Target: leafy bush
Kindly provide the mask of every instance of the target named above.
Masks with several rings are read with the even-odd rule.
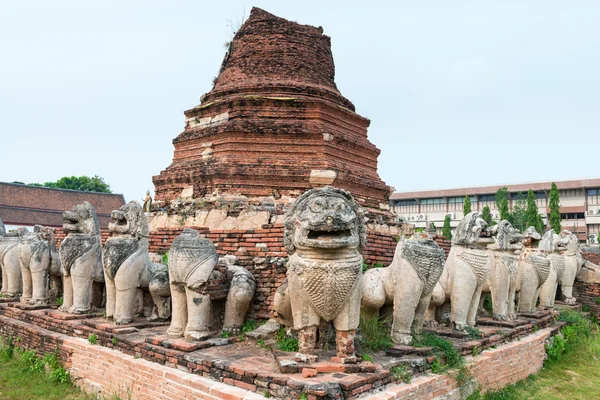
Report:
[[[412,374],[407,368],[404,364],[400,364],[391,368],[390,372],[396,379],[404,382],[405,383],[409,383],[412,379]]]
[[[278,349],[283,351],[290,352],[294,352],[298,351],[298,339],[287,335],[285,328],[280,328],[277,332],[275,337],[277,344]]]
[[[367,317],[361,313],[360,320],[360,330],[362,337],[359,339],[363,349],[374,352],[375,351],[385,350],[393,346],[393,343],[390,336],[389,321],[385,318],[375,315],[371,317]]]
[[[97,335],[94,333],[95,334],[90,334],[88,338],[88,342],[91,344],[96,344],[98,339]]]
[[[592,333],[593,326],[591,321],[585,317],[583,313],[573,310],[565,309],[560,312],[558,320],[568,324],[561,328],[559,334],[555,335],[553,339],[546,344],[546,350],[549,362],[559,360],[563,354],[571,349],[583,340],[590,337]]]
[[[251,320],[246,321],[243,325],[241,329],[242,333],[245,333],[253,331],[257,328],[257,323],[256,321],[251,319]]]

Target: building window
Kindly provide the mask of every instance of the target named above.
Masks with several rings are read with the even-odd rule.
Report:
[[[600,188],[595,188],[593,189],[588,189],[587,192],[587,198],[588,204],[595,205],[596,205],[600,204],[599,200],[600,194]]]
[[[407,200],[400,200],[395,203],[394,208],[396,212],[401,214],[412,213],[418,213],[419,209],[418,203],[416,199],[409,199]]]
[[[420,203],[421,203],[421,211],[423,212],[440,211],[445,211],[446,209],[446,199],[444,198],[430,198],[428,199],[422,199]]]
[[[585,213],[581,212],[577,212],[579,213],[561,213],[561,219],[564,220],[575,220],[584,219],[585,217]]]

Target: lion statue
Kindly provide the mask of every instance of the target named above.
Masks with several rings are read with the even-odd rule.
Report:
[[[100,229],[96,213],[91,203],[85,202],[83,204],[75,205],[72,210],[63,212],[63,230],[67,235],[62,242],[59,250],[59,254],[63,277],[63,304],[59,310],[74,314],[85,314],[91,311],[92,305],[101,308],[104,277],[102,266],[102,255]]]
[[[519,294],[518,299],[518,312],[523,313],[527,313],[534,312],[536,308],[536,300],[541,287],[546,281],[549,275],[551,267],[551,262],[546,256],[538,247],[540,241],[542,237],[532,225],[526,229],[524,233],[524,247],[519,257],[517,287],[516,290]]]
[[[172,321],[167,333],[171,337],[185,337],[191,340],[201,340],[213,334],[218,329],[224,305],[223,330],[234,333],[239,333],[256,289],[255,277],[243,267],[234,265],[237,259],[233,256],[224,256],[218,268],[218,256],[214,244],[209,240],[200,236],[196,230],[187,228],[174,240],[169,253],[169,277],[172,299]],[[220,282],[229,287],[225,298],[221,297],[224,291],[218,290],[216,294],[211,291],[212,282]]]
[[[287,281],[279,287],[275,299],[275,308],[283,323],[291,323],[294,329],[299,330],[299,353],[314,357],[318,328],[322,321],[332,321],[336,331],[336,344],[338,357],[351,359],[355,358],[354,337],[359,324],[362,289],[362,267],[363,259],[361,253],[366,241],[366,229],[362,212],[350,193],[339,188],[327,187],[308,190],[299,197],[285,216],[284,242],[289,258],[287,276]]]
[[[577,302],[572,294],[574,282],[577,275],[584,264],[577,236],[568,230],[563,230],[558,236],[552,229],[543,236],[540,247],[549,252],[548,256],[551,261],[552,269],[548,278],[542,287],[540,293],[540,306],[549,308],[554,306],[554,301],[558,285],[560,283],[562,297],[566,304],[573,305]]]
[[[518,273],[518,258],[514,253],[523,249],[522,241],[524,237],[518,229],[514,228],[510,222],[506,220],[502,220],[498,224],[493,226],[490,231],[496,241],[487,247],[490,253],[490,272],[483,287],[482,293],[491,293],[493,318],[497,320],[508,320],[516,318],[516,311],[514,305],[517,287]],[[483,298],[479,305],[482,309]]]
[[[445,253],[433,239],[413,239],[400,241],[396,247],[394,257],[390,266],[385,268],[373,268],[366,271],[363,279],[364,283],[363,287],[362,310],[368,318],[378,314],[383,306],[393,307],[392,341],[397,344],[409,345],[412,341],[412,334],[417,334],[422,330],[424,319],[431,297],[433,290],[443,271],[445,260]]]
[[[34,231],[23,236],[20,247],[20,264],[23,281],[23,293],[21,297],[21,302],[26,304],[37,305],[46,305],[49,301],[49,280],[51,276],[53,280],[52,288],[56,288],[61,285],[57,282],[61,280],[60,262],[56,245],[53,228],[35,225]]]
[[[22,237],[28,233],[27,228],[21,228],[6,233],[0,237],[0,265],[2,272],[2,285],[1,294],[5,297],[14,297],[18,295],[22,292],[23,283],[22,279],[20,263],[20,242]],[[4,228],[4,223],[1,227]]]
[[[466,215],[460,222],[456,229],[452,239],[452,246],[446,261],[445,266],[439,281],[435,286],[426,318],[428,324],[433,325],[444,320],[442,313],[444,304],[450,303],[450,321],[454,329],[464,330],[475,325],[477,312],[482,290],[487,279],[491,266],[491,260],[486,246],[494,242],[487,229],[487,224],[482,218],[480,213],[475,211]]]
[[[167,266],[151,262],[148,254],[149,236],[149,227],[140,205],[137,201],[132,201],[111,212],[112,221],[108,224],[111,235],[107,240],[104,246],[103,255],[104,273],[106,288],[106,318],[112,318],[115,324],[126,324],[132,321],[136,313],[143,313],[144,303],[144,291],[149,292],[154,304],[151,319],[166,319],[170,317],[169,302],[170,292],[168,282]]]

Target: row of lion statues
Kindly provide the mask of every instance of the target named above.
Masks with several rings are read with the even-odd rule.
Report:
[[[482,294],[490,293],[494,319],[515,319],[518,313],[532,313],[538,307],[553,307],[558,285],[567,304],[575,303],[572,292],[575,277],[584,263],[576,236],[567,230],[558,234],[552,230],[541,235],[532,227],[521,233],[506,220],[490,227],[478,212],[471,212],[462,219],[455,230],[448,257],[433,238],[420,235],[400,239],[391,265],[383,268],[372,268],[363,273],[362,251],[366,243],[365,219],[361,208],[349,193],[339,188],[326,187],[305,191],[285,215],[284,245],[288,254],[287,279],[275,292],[274,311],[278,322],[298,332],[299,353],[313,358],[320,327],[325,322],[335,326],[337,355],[349,361],[355,359],[354,339],[359,325],[361,312],[367,316],[385,315],[391,317],[391,339],[398,344],[409,344],[423,326],[449,322],[459,331],[474,326],[482,305]],[[172,318],[167,334],[199,341],[219,329],[236,332],[241,328],[256,289],[255,277],[245,268],[236,265],[236,258],[228,255],[219,259],[215,245],[195,230],[186,228],[173,242],[168,255],[168,265],[152,262],[148,253],[149,227],[139,202],[132,201],[113,211],[109,226],[110,236],[102,247],[98,221],[93,207],[87,202],[63,213],[65,237],[57,251],[53,229],[36,225],[32,233],[22,229],[6,233],[0,222],[0,264],[2,268],[2,294],[8,296],[21,295],[21,303],[47,305],[51,292],[63,291],[62,312],[82,314],[105,304],[106,316],[118,324],[130,323],[138,312],[152,320]],[[210,290],[213,282],[226,282],[225,295],[215,296]]]

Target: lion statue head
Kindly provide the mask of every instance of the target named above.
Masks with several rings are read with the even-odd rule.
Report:
[[[490,230],[495,236],[496,241],[496,245],[499,250],[508,250],[515,245],[518,245],[524,238],[523,234],[519,233],[518,229],[514,228],[510,222],[506,220],[502,220]]]
[[[547,252],[552,252],[559,251],[564,248],[564,243],[560,236],[556,233],[554,229],[550,229],[552,230],[547,231],[543,234],[542,238],[539,244],[539,248]]]
[[[63,212],[63,229],[66,234],[73,233],[92,235],[100,235],[100,229],[98,219],[95,211],[92,205],[88,202],[84,202],[83,204],[79,204],[74,206],[71,211],[67,211]]]
[[[482,235],[487,234],[488,225],[482,217],[481,213],[474,211],[465,216],[458,225],[452,238],[452,245],[463,245],[467,246],[481,243],[484,244],[493,242],[493,239],[483,238]]]
[[[118,236],[127,236],[139,239],[148,237],[149,233],[149,229],[147,221],[143,213],[141,205],[136,201],[130,201],[130,202],[120,207],[120,210],[113,210],[111,214],[112,221],[109,223],[108,227],[113,237]]]
[[[360,251],[364,248],[366,240],[366,230],[363,213],[359,206],[350,193],[342,189],[327,186],[323,188],[312,189],[305,192],[297,199],[290,210],[286,213],[285,224],[284,243],[288,254],[292,254],[298,249],[334,249],[351,248]]]
[[[563,230],[560,235],[561,241],[559,248],[562,250],[566,250],[566,253],[570,255],[575,254],[580,252],[580,248],[579,241],[576,235],[568,230]]]

